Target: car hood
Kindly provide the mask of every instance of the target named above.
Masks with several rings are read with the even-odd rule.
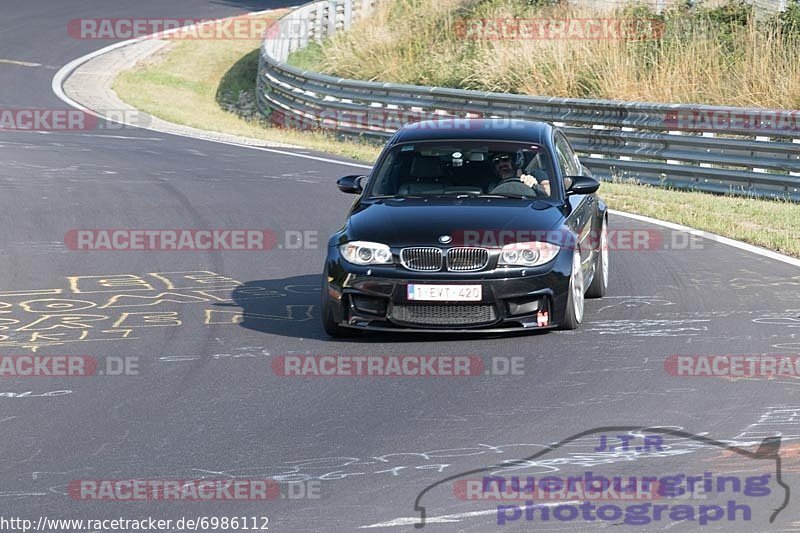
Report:
[[[533,232],[543,232],[558,228],[564,223],[565,215],[561,208],[540,200],[498,199],[471,198],[467,199],[404,199],[376,200],[361,202],[350,215],[343,237],[349,241],[359,240],[384,243],[392,246],[439,245],[441,236],[451,236],[453,245],[468,241],[481,231],[481,242],[491,245],[491,236],[485,232],[515,231],[522,237]]]

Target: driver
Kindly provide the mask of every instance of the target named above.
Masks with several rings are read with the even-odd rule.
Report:
[[[518,152],[513,160],[511,154],[499,154],[493,158],[495,172],[497,177],[501,183],[505,181],[520,181],[529,187],[548,196],[550,195],[550,182],[546,179],[538,180],[532,175],[523,173],[522,166],[524,162],[524,157],[522,153]]]

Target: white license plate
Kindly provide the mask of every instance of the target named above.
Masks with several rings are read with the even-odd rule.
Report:
[[[482,285],[431,285],[409,284],[407,287],[407,296],[408,300],[424,301],[480,301],[482,298]]]

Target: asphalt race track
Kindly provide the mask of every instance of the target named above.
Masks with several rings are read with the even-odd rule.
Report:
[[[587,301],[585,322],[577,331],[494,337],[365,337],[345,342],[327,339],[318,320],[319,282],[327,237],[341,225],[351,198],[336,191],[335,178],[360,171],[350,166],[129,128],[88,132],[0,132],[0,355],[69,354],[138,359],[138,375],[67,377],[0,377],[0,513],[2,517],[82,519],[267,516],[271,531],[355,531],[370,524],[380,531],[412,531],[419,516],[413,505],[420,490],[449,476],[530,456],[548,444],[603,426],[668,427],[754,449],[763,437],[781,432],[782,475],[793,497],[771,525],[767,520],[785,497],[773,481],[770,496],[741,498],[752,506],[752,520],[710,522],[703,529],[747,531],[796,530],[800,521],[800,403],[797,378],[733,379],[670,376],[663,364],[669,355],[800,354],[800,272],[797,267],[705,239],[691,249],[671,244],[681,237],[657,226],[612,214],[611,229],[647,229],[664,237],[661,249],[613,252],[608,298]],[[67,20],[84,17],[218,17],[283,5],[279,2],[195,1],[6,0],[0,19],[0,61],[0,72],[0,108],[65,108],[50,89],[51,76],[65,63],[110,43],[74,40],[66,32]],[[511,473],[561,476],[589,470],[606,475],[774,473],[775,466],[692,438],[664,435],[663,446],[602,454],[599,430]],[[273,230],[283,244],[288,231],[318,236],[299,249],[277,248],[267,252],[77,252],[64,246],[65,233],[78,228],[263,228]],[[487,374],[470,377],[283,377],[272,372],[273,357],[298,354],[399,355],[474,355],[502,362],[521,356],[525,370],[514,375]],[[257,501],[85,501],[66,494],[73,480],[235,478],[304,481],[305,497]],[[495,502],[460,500],[449,487],[436,487],[423,497],[430,531],[592,530],[619,524],[621,520],[528,521],[524,515],[499,527]],[[627,530],[694,529],[700,525],[663,519],[645,526],[624,526]],[[83,316],[60,322],[65,312]]]

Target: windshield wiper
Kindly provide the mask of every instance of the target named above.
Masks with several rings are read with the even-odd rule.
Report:
[[[487,198],[510,199],[536,199],[536,196],[531,196],[507,194],[481,194],[459,193],[451,193],[449,194],[435,194],[413,195],[382,195],[372,196],[368,199],[415,199],[438,198],[455,198],[459,199],[464,198]]]
[[[457,196],[466,198],[468,197],[475,198],[500,198],[523,199],[533,199],[536,197],[530,196],[521,195],[505,194],[465,194]]]

